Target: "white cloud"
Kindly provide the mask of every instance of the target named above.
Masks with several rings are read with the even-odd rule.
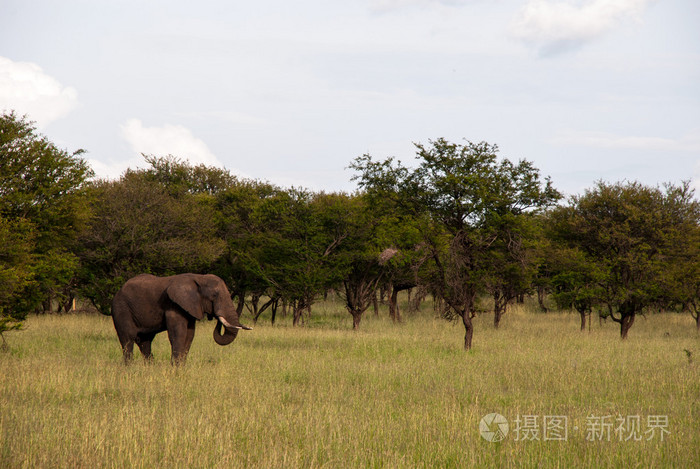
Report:
[[[601,36],[626,19],[640,20],[643,13],[652,0],[559,0],[529,0],[511,26],[513,34],[527,43],[538,46],[544,54],[555,53],[580,46]]]
[[[90,158],[88,153],[87,160],[93,170],[98,178],[105,178],[115,180],[119,178],[129,168],[134,169],[147,166],[143,157],[133,158],[126,160],[122,160],[116,161],[112,160],[107,163],[103,161],[94,158]]]
[[[661,137],[641,136],[622,136],[604,132],[592,132],[570,131],[562,133],[553,139],[552,143],[564,145],[573,145],[599,148],[645,150],[667,152],[700,152],[700,131],[691,132],[677,139]]]
[[[16,62],[0,56],[0,111],[7,111],[14,110],[20,115],[27,114],[30,119],[37,122],[37,126],[44,126],[69,114],[78,105],[77,92],[74,88],[64,86],[54,78],[48,75],[37,64],[26,62]]]
[[[145,127],[139,119],[132,118],[121,126],[122,135],[135,152],[159,156],[171,155],[189,161],[192,165],[203,164],[210,166],[223,166],[202,140],[194,136],[190,130],[184,126],[167,124],[159,127]]]

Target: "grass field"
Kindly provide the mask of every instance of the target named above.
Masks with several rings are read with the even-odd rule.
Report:
[[[304,327],[292,328],[285,318],[274,327],[262,322],[227,347],[216,346],[211,337],[213,322],[200,323],[186,367],[171,367],[168,337],[162,333],[154,342],[155,363],[123,366],[118,342],[110,318],[97,315],[35,316],[28,318],[25,330],[7,335],[11,350],[0,354],[0,467],[142,468],[295,467],[700,467],[700,340],[689,315],[661,314],[637,319],[626,342],[620,342],[617,325],[594,322],[591,332],[579,332],[578,315],[562,313],[539,314],[522,305],[505,314],[500,330],[493,330],[491,314],[475,318],[474,350],[463,352],[463,326],[432,318],[429,312],[406,317],[403,324],[390,323],[385,310],[376,318],[368,311],[358,333],[351,332],[351,318],[337,302],[316,305],[312,319]],[[480,419],[493,412],[505,416],[510,428],[503,442],[490,442],[480,436]]]

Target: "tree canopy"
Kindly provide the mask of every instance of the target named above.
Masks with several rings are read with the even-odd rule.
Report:
[[[447,306],[443,313],[448,317],[461,317],[465,327],[465,349],[471,348],[473,329],[471,320],[478,294],[485,289],[485,280],[491,271],[493,280],[504,272],[490,268],[499,256],[502,261],[523,254],[515,249],[515,245],[522,245],[520,232],[514,228],[516,219],[553,204],[560,196],[549,180],[541,181],[538,170],[528,161],[520,161],[517,165],[506,159],[499,161],[497,157],[498,147],[485,142],[457,144],[439,138],[428,145],[416,144],[418,166],[412,169],[388,159],[377,163],[368,154],[356,159],[352,167],[361,174],[357,177],[360,187],[372,194],[374,200],[385,198],[396,200],[398,207],[414,217],[426,217],[433,222],[432,229],[424,231],[424,243],[429,247],[436,273],[433,289],[444,301]],[[504,294],[503,288],[494,286],[494,288]]]
[[[668,185],[664,188],[642,186],[638,183],[600,183],[580,196],[572,197],[568,206],[560,207],[552,214],[557,239],[567,248],[575,250],[577,259],[575,269],[565,266],[559,278],[569,277],[569,283],[563,286],[564,291],[574,291],[571,301],[585,302],[587,308],[597,304],[607,307],[611,318],[621,326],[621,337],[625,338],[637,315],[650,306],[683,302],[682,296],[691,291],[697,283],[697,277],[692,276],[697,260],[693,254],[697,249],[697,230],[700,223],[700,206],[687,182],[678,186]]]
[[[88,219],[88,209],[85,196],[87,183],[93,173],[86,161],[81,158],[83,149],[70,153],[57,147],[38,132],[33,122],[12,112],[0,115],[0,237],[6,242],[0,243],[0,276],[6,289],[0,298],[0,333],[10,327],[11,322],[17,323],[46,299],[64,295],[66,287],[71,284],[78,268],[78,260],[74,253],[78,234]]]
[[[689,183],[652,188],[635,182],[599,183],[593,188],[558,205],[561,195],[531,162],[500,158],[497,145],[484,142],[451,143],[443,138],[416,145],[415,163],[407,166],[392,158],[376,160],[370,155],[361,155],[351,163],[360,190],[354,194],[317,192],[236,177],[224,169],[190,164],[173,156],[144,155],[148,168],[127,170],[118,180],[97,180],[79,150],[72,153],[60,149],[38,133],[32,123],[11,113],[0,116],[0,283],[0,332],[18,327],[29,311],[51,309],[78,295],[109,315],[112,296],[129,277],[146,272],[158,275],[211,271],[225,280],[241,314],[246,306],[256,319],[269,308],[274,322],[278,305],[291,308],[295,325],[303,324],[316,300],[332,291],[342,299],[356,329],[379,291],[388,293],[391,317],[400,322],[397,292],[415,288],[417,299],[432,293],[437,314],[449,320],[461,320],[465,328],[464,348],[472,347],[473,317],[487,304],[493,309],[496,328],[511,302],[536,291],[544,312],[547,295],[560,308],[577,310],[583,320],[595,310],[619,323],[624,338],[638,314],[660,309],[691,312],[700,331],[700,206]]]

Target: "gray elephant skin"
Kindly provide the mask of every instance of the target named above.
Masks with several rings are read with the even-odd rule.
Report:
[[[132,359],[134,343],[138,346],[145,359],[152,360],[151,344],[156,334],[167,330],[172,351],[171,360],[173,364],[183,364],[193,340],[196,321],[206,318],[217,320],[213,336],[218,345],[227,345],[233,342],[237,335],[239,329],[251,329],[239,323],[239,315],[234,306],[229,292],[223,280],[215,275],[183,274],[166,277],[159,277],[148,274],[143,274],[129,279],[116,294],[112,303],[112,318],[122,349],[125,363],[129,363]]]

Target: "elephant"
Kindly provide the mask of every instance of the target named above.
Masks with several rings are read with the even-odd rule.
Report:
[[[122,348],[125,365],[132,360],[133,344],[137,344],[146,361],[152,361],[151,343],[156,334],[167,330],[172,352],[171,363],[178,365],[184,363],[194,337],[196,320],[202,320],[206,315],[210,320],[216,317],[217,321],[213,334],[215,342],[220,345],[227,345],[234,341],[240,329],[250,330],[251,328],[240,324],[238,312],[234,306],[229,292],[223,280],[215,275],[204,275],[188,273],[165,277],[143,274],[129,279],[115,295],[112,302],[112,319]]]

